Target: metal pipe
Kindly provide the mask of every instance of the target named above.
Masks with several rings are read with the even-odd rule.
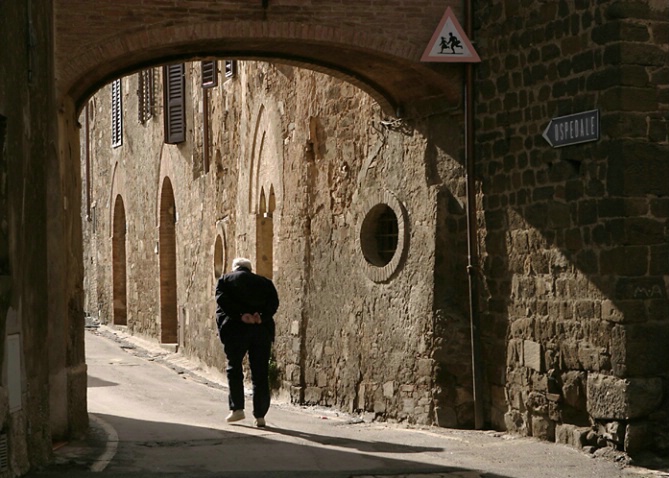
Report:
[[[467,266],[469,289],[469,306],[471,337],[472,366],[475,425],[475,429],[482,429],[484,425],[482,363],[480,329],[480,320],[478,302],[478,256],[477,221],[475,179],[474,124],[473,107],[473,64],[467,62],[465,72],[466,77],[465,90],[465,139],[466,145],[465,152],[466,174],[468,262]],[[466,8],[465,28],[466,34],[471,42],[473,33],[472,22],[472,0],[465,0]]]
[[[86,201],[86,219],[91,221],[91,177],[90,164],[91,160],[90,129],[90,116],[91,116],[89,104],[87,101],[85,108],[85,159]]]

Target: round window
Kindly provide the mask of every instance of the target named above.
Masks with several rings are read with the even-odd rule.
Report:
[[[406,213],[402,205],[393,194],[388,191],[370,195],[364,203],[367,211],[359,225],[357,244],[362,257],[362,263],[363,269],[368,277],[375,282],[383,282],[389,280],[397,270],[405,255],[408,243],[408,226]]]
[[[398,240],[398,222],[397,217],[393,210],[386,204],[376,204],[369,212],[365,218],[361,227],[360,238],[360,242],[363,255],[366,261],[373,266],[382,267],[390,263],[397,250]]]

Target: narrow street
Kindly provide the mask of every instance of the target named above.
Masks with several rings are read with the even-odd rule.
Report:
[[[253,428],[249,400],[246,420],[233,425],[225,423],[227,396],[223,384],[177,365],[182,359],[176,354],[162,353],[142,348],[134,339],[102,327],[86,332],[88,375],[88,404],[91,417],[91,434],[85,441],[68,443],[57,450],[57,463],[48,469],[28,475],[33,477],[76,476],[141,477],[383,477],[387,476],[443,478],[559,478],[664,476],[658,472],[632,467],[623,468],[610,459],[594,458],[572,448],[499,433],[416,427],[368,422],[328,410],[296,407],[286,404],[273,404],[268,417],[268,428]]]

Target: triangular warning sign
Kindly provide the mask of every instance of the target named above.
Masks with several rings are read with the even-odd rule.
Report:
[[[421,58],[421,62],[480,62],[480,59],[449,6]]]

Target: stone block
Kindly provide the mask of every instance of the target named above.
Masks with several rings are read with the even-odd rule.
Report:
[[[561,407],[558,401],[554,401],[549,398],[548,407],[548,418],[554,422],[559,423],[563,421],[562,416],[562,412]],[[554,394],[549,394],[552,395]]]
[[[470,387],[456,387],[456,398],[455,404],[458,405],[464,404],[473,403],[473,393]]]
[[[544,372],[543,361],[543,357],[542,348],[541,344],[535,342],[530,340],[523,340],[523,362],[525,366],[539,372]]]
[[[323,371],[319,371],[316,375],[316,380],[318,387],[327,387],[328,385],[328,380],[329,374]]]
[[[523,390],[520,386],[512,385],[507,388],[508,402],[511,407],[520,410],[524,409],[524,405],[525,403]]]
[[[644,421],[639,422],[637,421],[632,421],[627,424],[627,428],[624,440],[624,449],[627,453],[632,454],[646,450],[652,441],[651,428],[648,422]]]
[[[648,266],[648,248],[640,246],[627,246],[623,247],[618,247],[608,250],[603,250],[600,255],[600,262],[601,274],[605,275],[634,276],[641,276],[646,273]]]
[[[432,376],[432,373],[434,361],[431,359],[417,359],[417,372],[418,376],[422,376],[427,377]]]
[[[548,402],[544,393],[530,392],[527,398],[526,405],[527,409],[531,411],[536,414],[546,414],[548,411]]]
[[[606,351],[595,347],[593,347],[586,343],[584,343],[579,346],[578,351],[578,359],[581,365],[582,369],[590,371],[600,371],[601,367],[600,354]]]
[[[624,420],[646,416],[657,409],[661,403],[663,394],[662,387],[662,380],[658,378],[632,378],[626,379],[598,374],[589,374],[587,381],[587,411],[594,419],[609,420]]]
[[[543,416],[531,416],[531,435],[537,438],[548,441],[555,441],[555,422]]]
[[[562,396],[565,403],[574,408],[580,410],[586,410],[586,387],[585,383],[586,379],[586,374],[583,372],[570,371],[572,372],[567,372],[562,375]]]
[[[659,45],[627,43],[608,44],[604,52],[604,60],[605,64],[622,65],[626,64],[649,65],[662,66],[666,55],[662,50]]]
[[[574,431],[578,428],[574,425],[568,424],[557,424],[555,430],[555,443],[563,444],[576,447],[580,447],[580,443],[575,443],[574,436]]]
[[[387,398],[392,398],[394,395],[394,382],[392,381],[388,381],[383,384],[383,396]]]
[[[292,341],[291,342],[291,351],[296,354],[299,354],[302,348],[301,345],[301,339],[298,337],[293,337]]]
[[[609,321],[616,322],[621,322],[624,320],[624,316],[612,300],[604,300],[601,304],[601,309],[602,319]]]
[[[412,415],[414,412],[415,407],[416,409],[416,400],[412,398],[404,398],[402,402],[402,411],[408,414],[408,415]]]
[[[547,369],[555,369],[559,368],[560,360],[560,354],[558,350],[551,348],[545,349],[544,358],[544,367]]]
[[[647,302],[648,312],[648,317],[649,321],[665,321],[669,320],[669,301],[665,300],[651,300]]]
[[[578,447],[582,447],[588,443],[588,437],[592,430],[587,427],[576,427],[573,431],[573,441]]]
[[[580,364],[578,356],[578,344],[574,342],[570,341],[564,341],[561,345],[561,355],[562,367],[565,369],[580,369]]]
[[[610,194],[633,195],[648,195],[667,196],[669,192],[669,182],[665,179],[669,173],[669,163],[663,160],[669,153],[669,147],[663,144],[652,143],[646,144],[633,143],[629,141],[611,141],[607,147],[609,158],[609,167],[607,171],[607,186]]]
[[[400,390],[402,393],[407,394],[411,394],[414,392],[415,388],[415,386],[410,384],[403,384],[405,385],[401,385]]]
[[[386,412],[387,408],[386,402],[381,400],[375,400],[373,406],[373,410],[375,414],[382,414]]]
[[[626,355],[626,373],[631,376],[645,376],[660,375],[666,373],[669,360],[669,321],[665,320],[661,322],[638,324],[632,324],[626,327],[624,336]]]
[[[618,421],[609,421],[611,422],[599,423],[597,427],[598,431],[598,435],[604,438],[609,442],[618,445],[622,444],[625,438],[626,426],[625,424]]]
[[[524,435],[527,435],[528,431],[526,424],[525,415],[517,410],[510,410],[504,414],[504,420],[507,431]]]

